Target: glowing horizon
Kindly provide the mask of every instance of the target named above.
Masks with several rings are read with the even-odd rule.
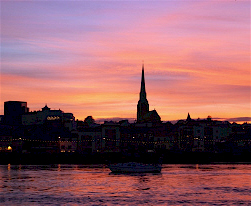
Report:
[[[85,2],[67,1],[1,2],[1,99],[0,114],[4,113],[4,101],[26,101],[30,110],[39,110],[46,104],[51,108],[73,113],[76,119],[82,120],[90,115],[97,119],[120,117],[123,118],[136,119],[137,105],[139,97],[142,59],[144,61],[147,98],[150,106],[150,110],[156,109],[163,121],[185,119],[189,111],[193,119],[206,118],[209,114],[213,118],[229,119],[245,117],[251,118],[250,99],[250,1],[223,1],[219,2],[198,0],[193,2],[181,1],[144,2],[140,1],[130,2]]]

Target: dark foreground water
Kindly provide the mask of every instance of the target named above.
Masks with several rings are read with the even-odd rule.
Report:
[[[5,165],[0,166],[0,205],[100,205],[198,205],[251,205],[251,165],[240,164],[232,165],[163,165],[163,169],[161,174],[111,174],[110,170],[101,165],[92,166],[82,165],[39,165],[35,166],[21,165]]]

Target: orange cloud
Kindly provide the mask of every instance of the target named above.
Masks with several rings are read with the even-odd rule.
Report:
[[[31,110],[38,110],[46,103],[52,108],[61,109],[67,112],[71,112],[79,119],[84,119],[88,114],[96,118],[117,117],[136,118],[136,107],[139,96],[141,68],[141,61],[145,59],[146,87],[150,108],[158,111],[163,120],[171,120],[185,118],[189,111],[194,118],[207,116],[232,118],[250,116],[250,41],[249,2],[143,2],[117,2],[109,3],[87,2],[65,2],[61,4],[54,2],[19,3],[3,2],[2,6],[1,97],[2,102],[0,112],[3,113],[3,102],[11,100],[27,101]]]

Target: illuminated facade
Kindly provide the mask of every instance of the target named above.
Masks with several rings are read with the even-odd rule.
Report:
[[[64,113],[63,111],[59,110],[51,110],[46,104],[46,106],[42,108],[42,111],[38,111],[30,112],[24,115],[22,115],[22,124],[27,126],[30,125],[42,125],[42,124],[51,122],[51,123],[55,122],[59,122],[63,123],[65,127],[68,127],[70,131],[77,128],[76,127],[75,118],[72,113]]]

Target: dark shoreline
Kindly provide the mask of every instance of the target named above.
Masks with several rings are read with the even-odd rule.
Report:
[[[14,164],[15,165],[20,164],[25,165],[58,164],[106,164],[110,162],[142,161],[145,162],[157,162],[156,156],[153,160],[148,157],[141,158],[125,155],[121,153],[103,153],[89,154],[67,153],[52,153],[54,154],[46,153],[35,154],[27,153],[22,154],[18,153],[0,153],[0,165]],[[251,152],[241,153],[243,154],[221,153],[217,154],[213,153],[185,152],[181,153],[167,152],[166,153],[158,154],[158,156],[162,156],[162,163],[165,164],[229,164],[251,164]]]

